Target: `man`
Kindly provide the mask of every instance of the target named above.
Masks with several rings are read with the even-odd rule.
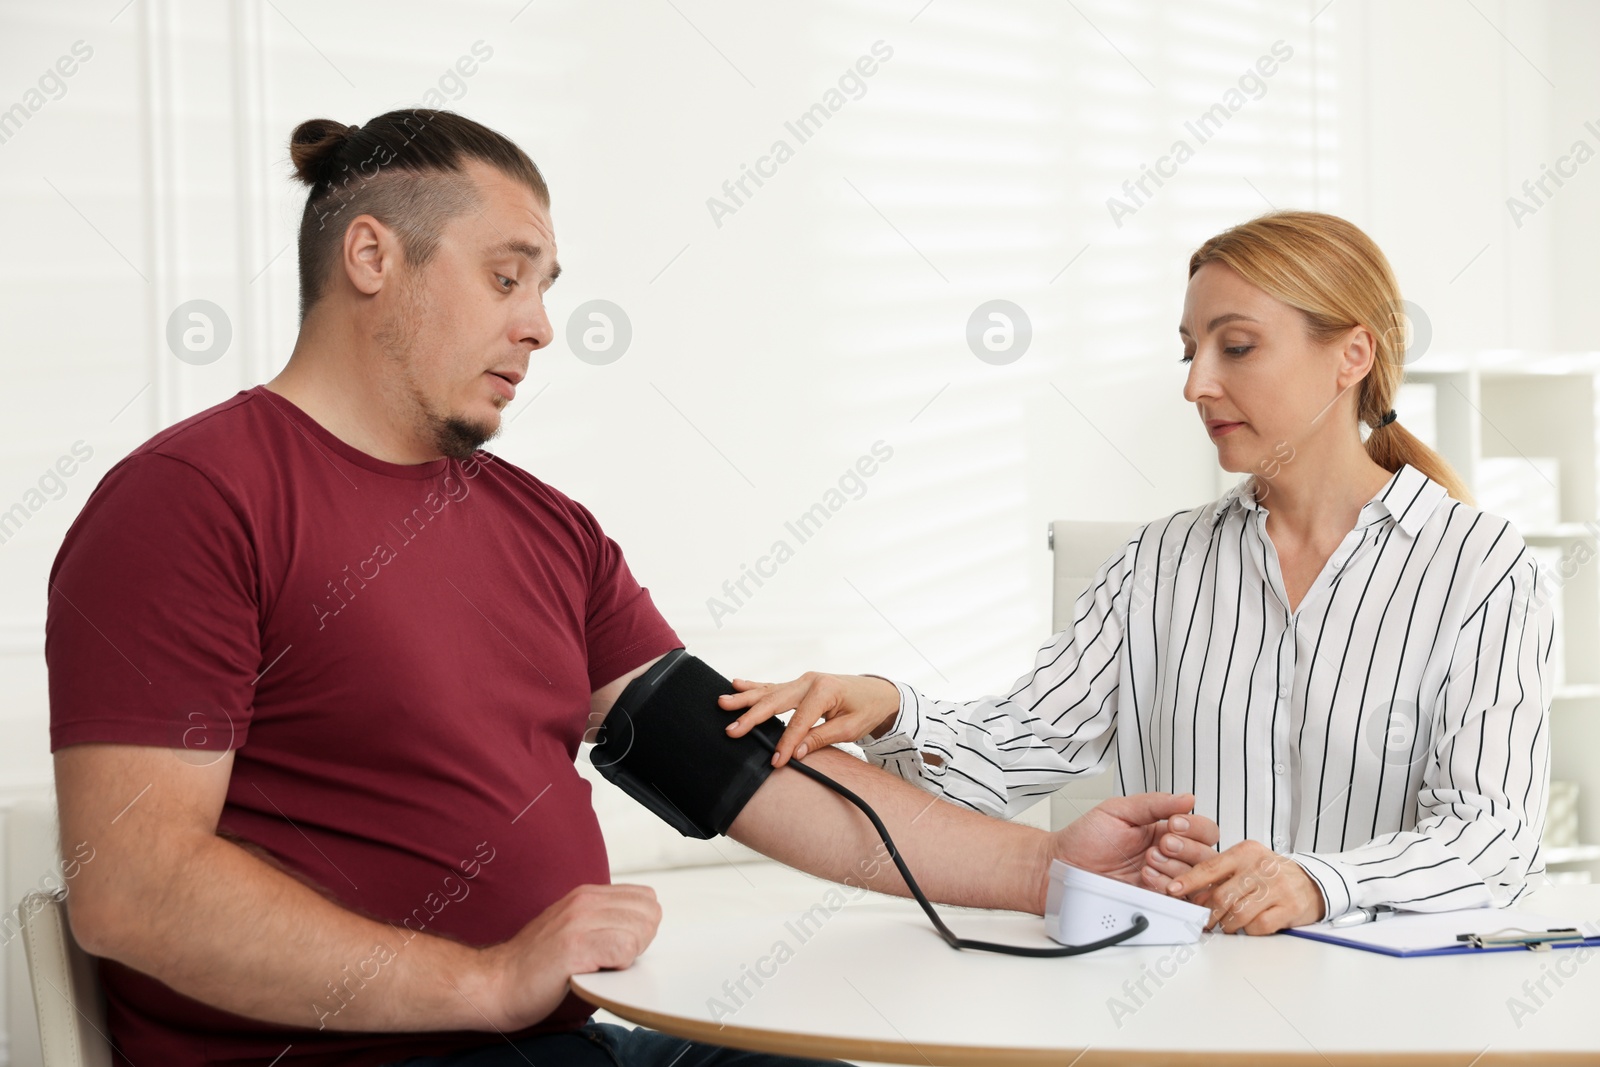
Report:
[[[547,189],[535,165],[505,137],[449,112],[396,111],[354,128],[320,119],[300,125],[290,145],[299,178],[311,187],[299,237],[302,331],[280,375],[157,435],[108,472],[68,534],[52,572],[46,644],[62,841],[95,849],[70,888],[73,933],[101,962],[111,1029],[124,1064],[346,1064],[507,1062],[750,1065],[785,1062],[586,1021],[591,1009],[567,989],[570,975],[628,966],[653,938],[661,913],[648,887],[611,884],[599,830],[574,758],[590,715],[603,716],[630,679],[680,643],[587,510],[520,469],[480,451],[550,330],[543,295],[559,273]],[[1051,857],[1131,879],[1156,841],[1189,864],[1209,853],[1216,827],[1193,816],[1166,827],[1193,799],[1154,794],[1111,801],[1055,836],[962,811],[833,749],[810,759],[876,807],[934,900],[1041,912]],[[731,836],[807,872],[905,894],[892,865],[861,863],[879,847],[869,822],[837,796],[786,767],[772,773],[732,825]]]

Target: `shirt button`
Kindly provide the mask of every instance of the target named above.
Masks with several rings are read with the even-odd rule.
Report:
[[[1287,846],[1287,841],[1285,837],[1281,835],[1274,838],[1274,847],[1281,850]]]
[[[1286,770],[1285,765],[1281,763],[1274,764],[1274,772],[1279,775],[1283,775]]]
[[[1286,685],[1280,687],[1278,690],[1278,694],[1279,698],[1288,698],[1290,691],[1289,687]]]

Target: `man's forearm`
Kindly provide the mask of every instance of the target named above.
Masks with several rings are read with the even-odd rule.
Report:
[[[124,883],[119,900],[94,925],[117,932],[93,947],[195,999],[246,1017],[316,1029],[394,1031],[489,1028],[490,1023],[472,1002],[485,1000],[473,963],[476,950],[450,940],[367,919],[344,908],[232,842],[214,836],[172,845],[171,866],[152,865],[145,868],[204,872],[168,881],[158,890]]]
[[[839,750],[828,748],[807,757],[805,763],[839,782],[866,801],[883,821],[918,883],[931,900],[958,905],[1043,913],[1050,857],[1049,835],[1039,829],[1006,822],[958,807]],[[775,859],[818,876],[907,897],[909,891],[868,819],[851,802],[787,765],[771,774],[728,830],[731,837]]]

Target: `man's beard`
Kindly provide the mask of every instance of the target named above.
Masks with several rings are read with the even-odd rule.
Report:
[[[419,437],[429,442],[441,455],[461,461],[469,460],[481,446],[499,432],[499,423],[492,425],[450,413],[440,413],[434,409],[427,394],[417,382],[416,371],[418,361],[427,357],[419,355],[418,342],[430,317],[430,309],[421,284],[407,279],[401,285],[402,299],[394,317],[378,331],[376,339],[399,372],[396,388],[403,396],[419,425],[416,430]]]
[[[458,416],[439,416],[428,412],[428,417],[435,447],[445,456],[463,461],[472,457],[479,447],[498,433],[499,426],[492,427]]]

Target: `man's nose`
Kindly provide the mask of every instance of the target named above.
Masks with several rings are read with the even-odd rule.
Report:
[[[543,301],[539,300],[531,307],[518,324],[518,343],[529,345],[531,349],[536,350],[545,347],[552,341],[553,328]]]

